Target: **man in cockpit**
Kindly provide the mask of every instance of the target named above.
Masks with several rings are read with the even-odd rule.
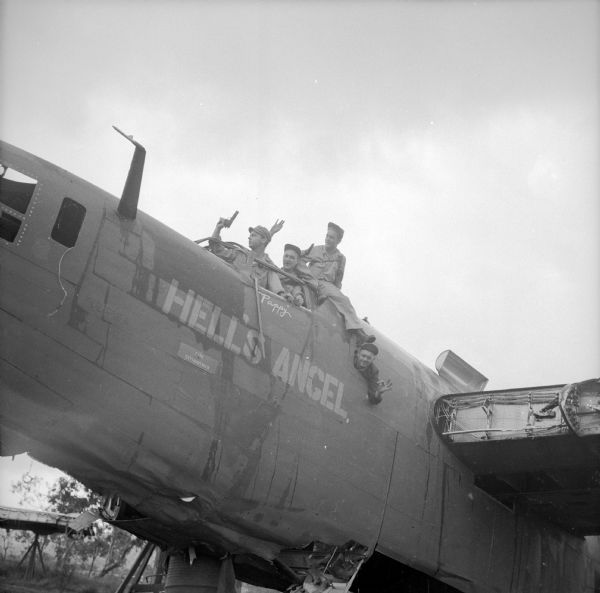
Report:
[[[365,379],[367,383],[367,393],[368,399],[371,404],[379,404],[382,400],[383,393],[390,390],[392,386],[391,380],[384,381],[379,379],[379,371],[374,361],[379,352],[376,345],[368,342],[361,345],[356,351],[354,357],[354,366],[361,374]]]
[[[286,298],[298,306],[306,306],[305,292],[304,289],[306,285],[316,292],[317,288],[317,282],[311,274],[307,272],[304,266],[299,267],[301,255],[301,251],[298,246],[291,244],[284,245],[284,252],[282,262],[282,269],[285,274],[279,274],[280,279],[283,287],[286,292]],[[303,283],[290,277],[291,275],[305,282]]]
[[[241,273],[252,279],[256,279],[259,286],[281,296],[286,296],[278,274],[261,263],[264,262],[276,266],[265,251],[266,247],[271,239],[271,233],[266,227],[259,225],[249,228],[249,235],[248,239],[249,251],[238,245],[222,245],[220,233],[223,228],[228,226],[228,219],[220,218],[209,241],[209,247],[214,254],[230,263]]]

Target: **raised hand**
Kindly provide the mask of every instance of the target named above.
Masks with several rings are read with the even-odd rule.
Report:
[[[308,256],[309,252],[310,253],[314,246],[314,243],[312,243],[308,248],[302,251],[301,252],[301,256],[304,257]]]
[[[281,230],[285,222],[286,221],[277,219],[275,223],[271,226],[270,232],[271,236],[272,236]]]
[[[381,395],[386,392],[392,389],[392,381],[389,379],[385,380],[387,381],[382,380],[378,381],[378,395]]]

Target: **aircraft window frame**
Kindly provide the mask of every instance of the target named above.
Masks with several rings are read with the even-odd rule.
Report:
[[[3,163],[0,163],[0,239],[13,244],[25,226],[24,222],[31,206],[33,197],[39,182],[38,180]],[[7,173],[16,175],[17,179],[6,177]],[[17,178],[26,178],[26,181]]]
[[[51,232],[51,239],[63,245],[68,248],[74,247],[79,236],[87,211],[84,206],[72,198],[68,197],[64,197]]]
[[[273,292],[265,287],[259,285],[259,290],[274,296],[280,299],[285,303],[310,313],[314,310],[306,306],[306,303],[312,307],[316,301],[310,294],[307,303],[307,296],[306,292],[312,290],[305,284],[303,287],[305,301],[305,305],[296,305],[292,302],[288,301],[284,296]],[[226,263],[235,270],[236,269],[233,265],[228,262],[224,262]],[[253,283],[245,283],[248,285],[253,286]],[[240,280],[244,283],[243,279]]]
[[[13,243],[20,232],[22,219],[15,217],[13,214],[2,209],[0,212],[0,238],[11,243]]]
[[[306,306],[306,304],[313,306],[315,301],[310,293],[311,289],[308,285],[304,284],[303,289],[305,301],[305,305],[296,305],[286,299],[283,295],[277,294],[273,292],[266,288],[259,285],[259,290],[263,291],[280,299],[287,304],[292,305],[297,308],[301,309],[309,313],[310,313],[314,310]],[[309,297],[307,300],[307,293],[309,293]]]
[[[294,305],[294,303],[290,303],[283,295],[276,293],[269,289],[259,285],[258,288],[260,292],[266,292],[270,296],[272,295],[282,301],[287,305],[292,305],[297,308],[307,312],[307,313],[311,313],[312,311],[303,305]]]
[[[0,202],[6,207],[25,215],[33,197],[37,183],[29,183],[12,180],[0,175]],[[8,191],[3,195],[2,186],[6,184]]]
[[[298,278],[302,286],[305,305],[301,306],[290,303],[294,306],[311,313],[318,305],[316,292],[305,282]],[[229,241],[225,241],[211,237],[207,237],[194,241],[197,245],[207,241],[212,241],[220,244],[230,249],[237,248],[247,252],[249,250],[238,243]],[[248,284],[241,275],[239,269],[230,262],[212,251],[210,244],[202,248],[211,253],[222,261],[239,274],[241,283]],[[282,268],[273,263],[265,267],[273,271],[285,273]],[[263,290],[288,302],[285,298],[270,291],[263,287],[259,287]]]

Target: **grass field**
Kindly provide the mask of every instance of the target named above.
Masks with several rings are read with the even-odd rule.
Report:
[[[25,579],[25,570],[24,566],[17,568],[17,561],[0,563],[0,593],[113,593],[117,588],[120,581],[119,577],[109,576],[102,579],[84,577],[77,574],[72,574],[67,578],[49,568],[44,573],[39,566],[36,575],[32,578]]]
[[[69,579],[65,579],[64,576],[49,569],[43,574],[39,574],[25,581],[24,576],[25,571],[24,567],[17,569],[16,562],[0,563],[0,593],[115,593],[121,581],[121,577],[107,576],[102,579],[94,578],[88,578],[75,574],[71,575]],[[241,584],[240,593],[278,593],[272,590],[260,588],[245,584]]]

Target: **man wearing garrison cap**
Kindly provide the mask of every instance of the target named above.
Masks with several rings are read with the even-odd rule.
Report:
[[[301,256],[301,251],[298,246],[291,244],[284,245],[284,251],[282,263],[282,269],[285,274],[279,274],[280,280],[286,294],[286,298],[298,306],[306,306],[304,287],[302,281],[314,290],[317,290],[317,283],[313,276],[304,269],[298,267]],[[298,279],[291,278],[290,275]]]
[[[220,218],[209,241],[209,246],[213,253],[231,264],[241,273],[252,279],[256,278],[258,285],[270,291],[283,296],[285,292],[281,284],[278,273],[261,264],[261,260],[275,266],[271,259],[265,251],[267,245],[271,239],[271,232],[265,227],[260,225],[249,228],[249,235],[248,239],[249,251],[238,245],[222,245],[220,231],[228,226],[228,219]],[[277,231],[283,224],[282,220]]]
[[[316,279],[328,282],[341,289],[346,263],[346,258],[337,247],[344,235],[344,230],[339,226],[333,222],[329,222],[324,245],[313,246],[307,255],[308,263],[311,272]]]
[[[387,381],[379,380],[379,371],[374,362],[378,352],[378,348],[372,343],[367,342],[363,344],[355,351],[354,360],[354,366],[361,374],[365,379],[367,383],[367,394],[369,402],[373,404],[377,404],[381,402],[383,393],[391,389],[393,383],[388,379]]]
[[[311,273],[318,282],[318,298],[319,302],[329,299],[344,319],[346,331],[357,334],[357,342],[374,341],[374,337],[366,334],[353,306],[347,296],[342,293],[341,289],[346,263],[346,257],[339,251],[338,246],[344,236],[344,230],[334,222],[329,222],[324,245],[312,246],[304,257]]]

